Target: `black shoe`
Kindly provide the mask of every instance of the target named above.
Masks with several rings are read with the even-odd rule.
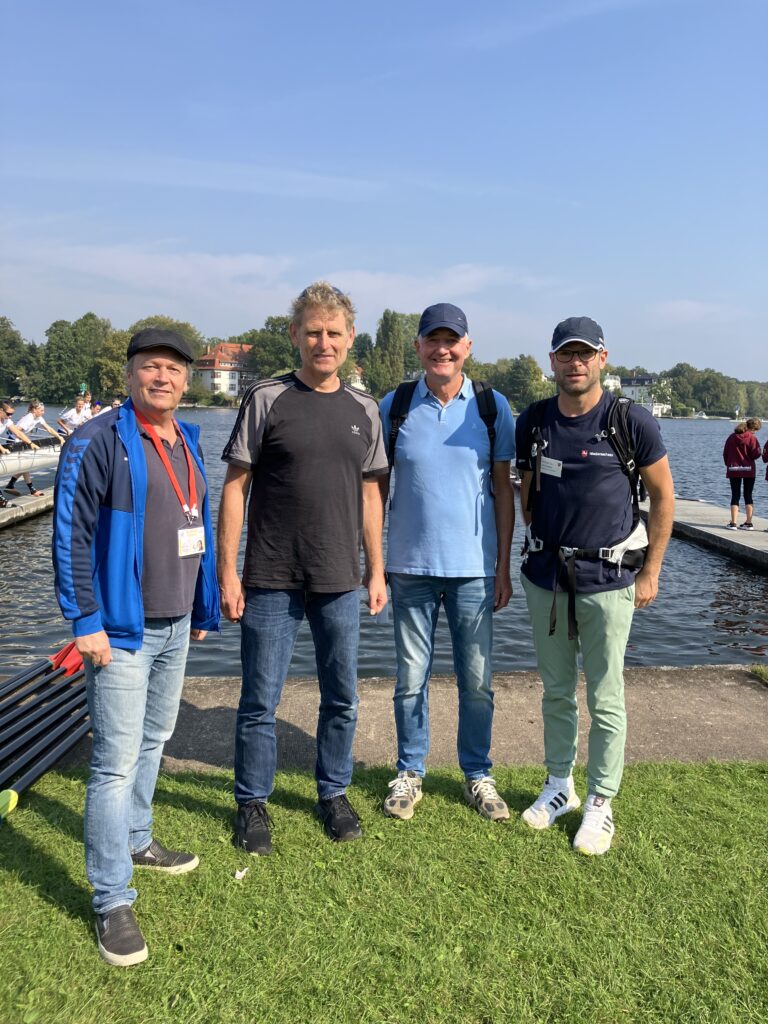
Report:
[[[268,855],[272,853],[272,844],[270,830],[272,820],[267,810],[266,803],[257,800],[253,800],[243,805],[239,805],[235,821],[235,831],[236,845],[255,855]]]
[[[132,854],[132,862],[135,867],[146,867],[172,874],[182,874],[193,870],[199,865],[199,859],[196,855],[186,852],[174,851],[166,849],[158,841],[153,839],[149,846],[142,851]]]
[[[342,795],[325,800],[319,800],[315,807],[315,812],[322,821],[326,833],[330,839],[340,842],[351,841],[362,837],[362,831],[358,817],[345,795]]]
[[[147,947],[130,905],[122,905],[106,914],[96,916],[96,928],[99,952],[104,960],[115,966],[130,966],[147,960],[148,952]]]

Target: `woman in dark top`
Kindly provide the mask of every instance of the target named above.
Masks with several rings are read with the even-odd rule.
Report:
[[[726,468],[726,477],[730,480],[731,490],[730,520],[727,529],[754,530],[752,521],[753,509],[752,495],[756,473],[756,461],[760,456],[760,446],[754,432],[760,429],[762,422],[757,418],[751,418],[744,422],[740,422],[725,442],[723,457]],[[746,521],[737,527],[737,518],[743,480],[743,484]]]

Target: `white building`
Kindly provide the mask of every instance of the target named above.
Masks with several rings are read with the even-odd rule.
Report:
[[[668,381],[660,378],[656,375],[648,375],[620,379],[621,393],[650,411],[657,417],[671,414],[671,404],[659,398],[659,391],[665,396],[668,392]]]
[[[200,381],[205,390],[214,393],[222,393],[230,397],[236,397],[244,392],[247,386],[255,379],[248,367],[248,354],[252,346],[243,344],[221,342],[206,350],[206,353],[195,362],[192,372],[192,378]]]

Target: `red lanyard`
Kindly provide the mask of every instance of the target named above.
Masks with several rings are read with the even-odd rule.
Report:
[[[189,523],[198,518],[197,493],[193,462],[186,443],[178,426],[174,420],[174,428],[185,453],[188,470],[188,477],[189,505],[185,500],[177,479],[173,471],[162,441],[157,434],[154,428],[134,406],[134,411],[137,420],[148,435],[167,473],[172,486]]]

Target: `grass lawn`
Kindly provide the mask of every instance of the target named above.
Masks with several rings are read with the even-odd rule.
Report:
[[[98,958],[80,842],[84,773],[48,774],[0,827],[0,1021],[4,1024],[167,1024],[288,1024],[339,1022],[405,1024],[528,1022],[681,1022],[721,1024],[768,1021],[768,764],[632,765],[615,808],[617,834],[612,851],[601,859],[578,856],[569,848],[580,814],[568,814],[543,834],[530,831],[518,818],[543,781],[540,768],[497,768],[496,783],[513,810],[510,823],[490,825],[462,803],[459,772],[443,770],[429,774],[415,818],[406,824],[384,818],[379,810],[390,770],[358,771],[350,795],[363,820],[365,840],[337,846],[326,840],[312,812],[315,785],[308,775],[281,773],[273,800],[275,855],[253,858],[231,846],[231,775],[161,776],[156,797],[156,833],[165,844],[198,852],[200,869],[178,878],[139,874],[137,913],[149,946],[150,960],[130,969],[111,968]]]

